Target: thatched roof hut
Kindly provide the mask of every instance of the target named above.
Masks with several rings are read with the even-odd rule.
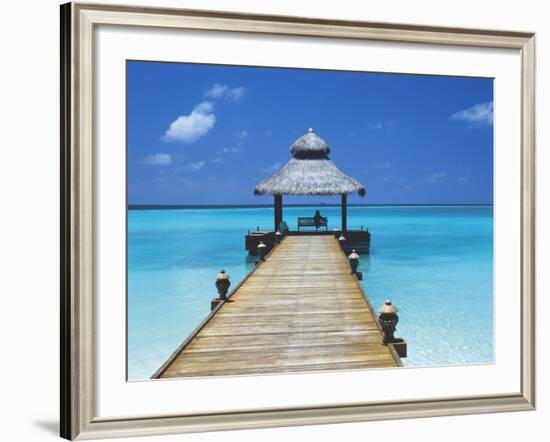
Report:
[[[361,196],[365,195],[366,191],[365,187],[355,179],[343,173],[329,158],[330,149],[327,143],[311,129],[295,141],[290,148],[292,157],[282,169],[270,177],[264,180],[255,187],[254,191],[255,195],[271,194],[275,196],[275,230],[282,220],[282,195],[342,195],[342,231],[346,231],[347,194],[357,193]]]
[[[290,148],[292,157],[282,169],[270,177],[264,180],[255,187],[254,191],[256,195],[268,194],[279,195],[337,195],[357,193],[362,196],[366,193],[365,187],[355,179],[344,174],[329,158],[330,149],[327,143],[310,128],[305,134],[298,138]]]

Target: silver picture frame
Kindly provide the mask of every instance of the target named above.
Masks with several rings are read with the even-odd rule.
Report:
[[[406,418],[531,410],[535,408],[535,36],[529,33],[363,22],[192,10],[77,3],[61,5],[61,331],[61,436],[70,440],[299,425],[337,423]],[[96,25],[130,26],[254,33],[434,44],[468,47],[508,48],[519,51],[521,59],[521,266],[518,270],[521,275],[521,391],[507,394],[470,396],[428,400],[415,400],[338,405],[325,404],[308,408],[266,409],[200,414],[135,416],[113,419],[97,418],[94,414],[93,295],[94,231],[94,171],[92,142],[93,112],[93,73],[94,29]]]

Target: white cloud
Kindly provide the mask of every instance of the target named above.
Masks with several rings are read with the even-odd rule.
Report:
[[[220,84],[215,84],[211,89],[206,92],[205,96],[209,98],[219,98],[224,96],[224,95],[227,91],[229,89],[228,86]]]
[[[385,182],[389,182],[393,180],[394,178],[394,176],[392,175],[390,176],[386,176],[382,178],[382,181]]]
[[[168,165],[172,163],[172,159],[170,154],[164,153],[156,153],[158,154],[153,154],[146,157],[142,160],[142,163],[150,165],[160,166],[161,165]]]
[[[249,135],[247,130],[241,130],[237,132],[236,135],[239,140],[243,140],[244,141],[248,136]]]
[[[451,115],[450,119],[454,121],[459,121],[468,123],[479,126],[482,125],[491,125],[493,122],[493,102],[491,101],[477,104],[471,107],[457,112]]]
[[[187,163],[184,167],[185,170],[189,171],[196,172],[200,170],[204,167],[205,163],[205,161],[201,160],[202,161]]]
[[[231,88],[226,85],[221,84],[217,83],[211,89],[206,92],[205,97],[210,98],[216,99],[221,98],[225,98],[232,101],[237,101],[245,95],[246,89],[242,87]]]
[[[213,103],[206,101],[197,105],[189,115],[182,115],[173,121],[163,137],[164,142],[173,142],[192,143],[207,133],[214,125],[216,121],[216,117],[213,111]]]
[[[240,130],[235,133],[237,139],[235,147],[226,147],[221,151],[217,153],[221,154],[239,154],[244,153],[245,149],[244,146],[249,135],[248,131],[244,130]]]
[[[382,162],[380,163],[375,163],[363,169],[363,173],[368,174],[372,172],[376,169],[385,170],[390,169],[393,165],[389,162]]]
[[[204,114],[208,114],[213,112],[214,107],[213,103],[208,101],[204,101],[195,106],[194,111],[200,113]]]
[[[223,162],[223,158],[219,157],[218,157],[211,159],[210,162],[215,163],[219,163]]]
[[[369,130],[377,130],[379,131],[384,129],[388,129],[394,124],[394,120],[386,120],[388,121],[384,121],[372,122],[368,123],[367,128]]]
[[[234,101],[238,100],[244,96],[246,91],[244,87],[239,87],[231,89],[227,92],[228,99],[229,98]]]
[[[260,170],[264,173],[273,173],[277,171],[282,167],[282,163],[281,162],[277,162],[273,164],[263,168]]]
[[[446,172],[437,172],[439,173],[434,173],[432,174],[424,180],[430,183],[436,183],[441,181],[448,176]]]
[[[237,147],[227,148],[228,147],[222,149],[221,153],[226,154],[240,154],[244,152],[244,148],[241,146],[235,146]]]
[[[465,183],[469,182],[470,178],[467,176],[462,176],[458,177],[457,181],[461,183]]]

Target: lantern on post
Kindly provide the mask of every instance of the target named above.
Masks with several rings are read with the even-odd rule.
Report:
[[[351,268],[351,273],[356,275],[359,262],[359,260],[360,256],[357,254],[355,249],[353,249],[351,254],[348,256],[348,260]]]
[[[396,306],[394,306],[390,300],[387,300],[379,310],[379,323],[384,334],[383,343],[386,345],[391,344],[399,356],[403,358],[407,356],[407,344],[405,340],[401,338],[396,338],[394,335],[399,318],[397,314],[399,310]]]
[[[282,237],[282,232],[281,234],[280,230],[277,230],[275,233],[275,240],[278,245],[281,241]]]
[[[392,343],[396,341],[394,335],[396,328],[396,326],[399,320],[397,313],[400,310],[395,306],[394,306],[390,300],[386,300],[384,304],[379,310],[379,322],[381,327],[384,334],[384,344]]]
[[[218,297],[213,299],[211,302],[211,310],[214,310],[217,306],[219,304],[227,300],[227,293],[230,286],[230,276],[222,269],[217,275],[215,285],[217,289],[218,293]]]
[[[219,295],[219,299],[222,300],[226,300],[227,298],[226,297],[228,290],[230,286],[230,276],[222,269],[217,275],[215,284]]]
[[[338,238],[338,241],[340,246],[343,251],[344,249],[344,245],[346,241],[346,239],[342,233]]]
[[[258,254],[261,260],[263,261],[267,253],[267,247],[262,240],[260,242],[257,247]]]

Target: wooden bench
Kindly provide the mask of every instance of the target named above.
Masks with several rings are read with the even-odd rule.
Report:
[[[313,217],[298,217],[298,230],[299,232],[301,227],[317,227],[315,223],[315,218]],[[328,231],[328,221],[327,217],[320,217],[319,227],[324,227],[326,231],[327,229]]]

